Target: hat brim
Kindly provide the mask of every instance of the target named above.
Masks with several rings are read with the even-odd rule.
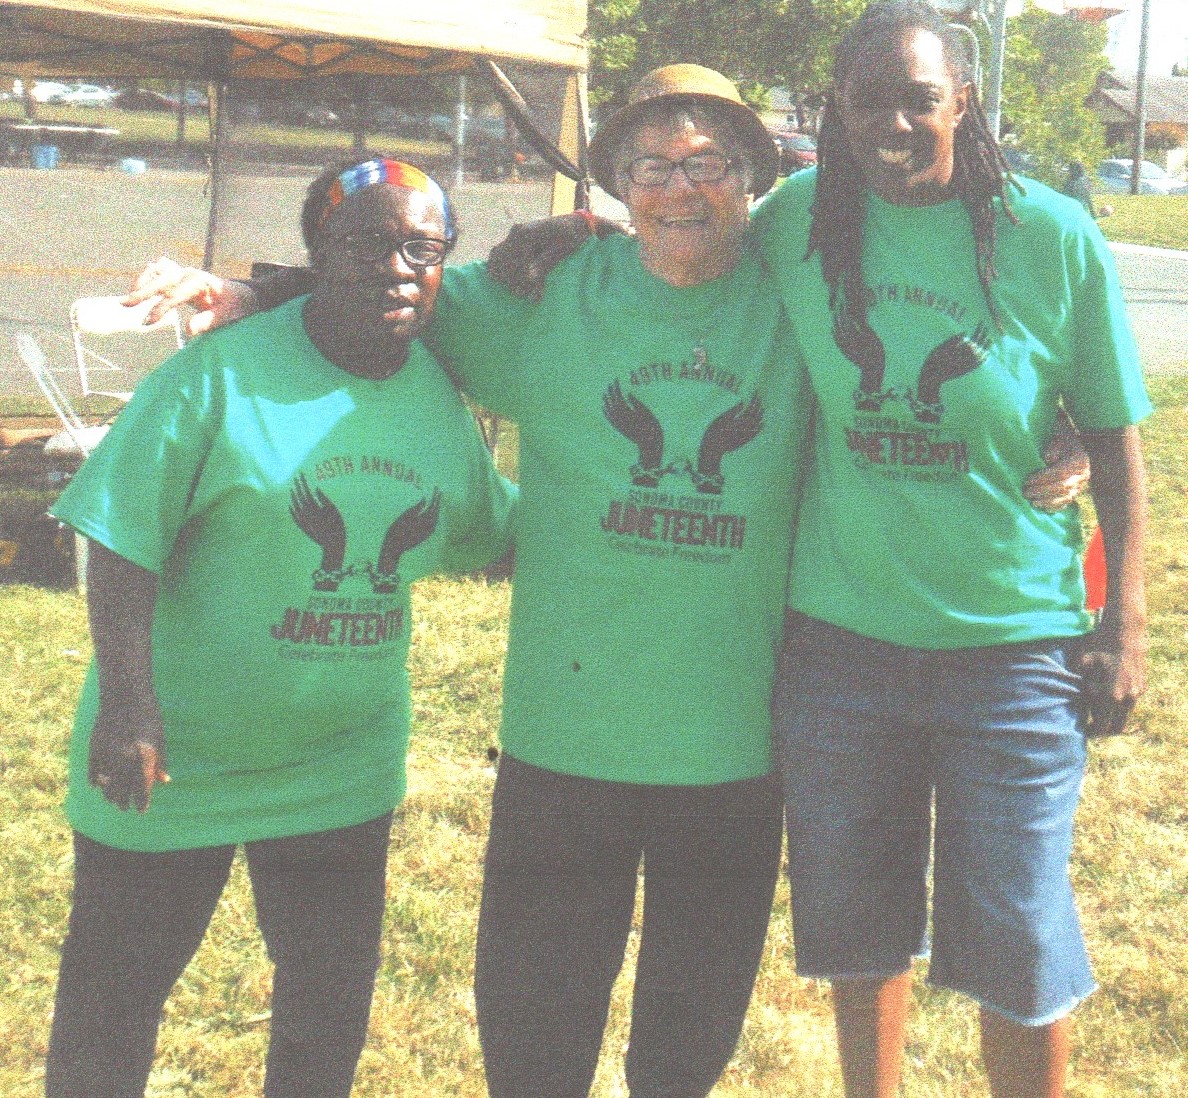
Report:
[[[614,157],[625,136],[643,115],[658,103],[681,101],[704,103],[726,119],[733,135],[742,141],[750,156],[753,173],[752,194],[758,196],[767,193],[776,182],[780,155],[773,139],[751,108],[714,95],[680,92],[657,96],[625,106],[599,126],[588,150],[591,172],[599,187],[615,198],[623,201],[615,185]]]

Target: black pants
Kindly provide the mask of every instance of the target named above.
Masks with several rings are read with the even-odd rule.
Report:
[[[235,846],[157,853],[128,852],[105,846],[76,833],[74,900],[62,953],[46,1074],[47,1098],[142,1098],[152,1063],[161,1009],[172,988],[198,948],[230,872]],[[260,927],[275,968],[271,1034],[264,1094],[269,1098],[347,1098],[365,1038],[378,963],[391,813],[365,824],[331,831],[245,844],[245,850]]]
[[[761,958],[778,870],[782,824],[782,798],[776,781],[767,778],[703,787],[645,786],[570,777],[503,757],[496,784],[478,933],[476,992],[479,1032],[491,1098],[585,1098],[592,1086],[613,984],[622,963],[631,922],[640,859],[644,865],[644,910],[626,1072],[632,1098],[704,1098],[724,1070],[737,1043]]]

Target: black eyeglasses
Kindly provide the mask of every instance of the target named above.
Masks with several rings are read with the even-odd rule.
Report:
[[[349,234],[342,237],[340,241],[347,253],[354,258],[367,262],[387,261],[394,252],[398,253],[409,266],[416,268],[429,268],[443,263],[451,247],[450,241],[432,238],[412,238],[400,241],[382,232],[372,231]]]
[[[691,183],[718,183],[737,165],[736,161],[721,154],[709,152],[691,155],[679,161],[674,161],[658,156],[647,156],[634,159],[628,165],[628,175],[633,183],[642,187],[658,187],[667,183],[675,170],[679,168]]]

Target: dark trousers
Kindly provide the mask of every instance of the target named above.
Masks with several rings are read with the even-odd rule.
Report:
[[[632,1098],[704,1098],[721,1075],[738,1041],[761,956],[778,872],[783,803],[777,782],[768,778],[703,787],[645,786],[572,777],[533,767],[504,755],[496,784],[478,932],[476,991],[479,1032],[491,1098],[586,1098],[593,1080],[614,981],[620,969],[631,924],[639,863],[644,865],[644,909],[626,1072]]]
[[[235,846],[157,853],[129,852],[108,847],[76,833],[74,900],[62,953],[46,1074],[47,1098],[142,1098],[152,1062],[161,1010],[172,988],[198,948],[230,872]],[[343,829],[244,844],[260,929],[275,967],[271,1033],[264,1094],[268,1098],[347,1098],[365,1038],[378,963],[391,813],[372,821]]]

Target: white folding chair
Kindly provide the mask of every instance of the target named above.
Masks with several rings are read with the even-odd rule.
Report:
[[[151,300],[134,307],[123,306],[119,296],[79,298],[70,306],[70,322],[76,362],[83,398],[98,396],[114,398],[126,403],[130,398],[137,379],[184,345],[181,321],[176,308],[154,323],[148,326],[142,322],[155,303]],[[118,380],[108,387],[92,388],[91,373],[100,371],[117,374]],[[159,343],[155,349],[144,345],[139,337],[155,334]],[[115,354],[117,349],[130,360],[121,365],[107,355]]]
[[[80,461],[88,456],[109,428],[110,424],[86,425],[78,415],[50,368],[46,356],[34,338],[26,332],[16,332],[13,337],[18,353],[62,425],[63,431],[46,442],[46,452],[50,455],[69,456],[72,452]]]
[[[93,450],[110,427],[109,423],[86,425],[76,412],[58,382],[43,351],[34,338],[26,332],[17,332],[12,336],[19,355],[61,423],[64,430],[46,440],[44,449],[47,459],[65,464],[80,464]],[[85,586],[87,543],[82,535],[75,533],[75,584],[81,591]]]

